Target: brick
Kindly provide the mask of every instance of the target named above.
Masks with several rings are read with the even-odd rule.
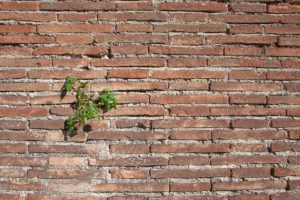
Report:
[[[104,198],[95,196],[91,196],[81,195],[78,192],[76,195],[72,194],[64,195],[56,195],[50,194],[52,195],[40,194],[28,194],[27,200],[57,200],[62,199],[67,200],[71,200],[75,198],[78,200],[104,200]]]
[[[279,46],[300,46],[300,42],[299,38],[290,38],[280,37],[279,40]]]
[[[84,146],[78,145],[46,145],[34,144],[30,144],[28,148],[30,148],[27,150],[31,153],[62,153],[81,154],[96,154],[100,152],[101,151],[100,146],[89,144],[88,144]]]
[[[284,192],[286,193],[281,193],[272,195],[271,199],[274,200],[279,200],[283,199],[288,200],[299,200],[300,198],[298,194],[296,193],[292,193]]]
[[[213,190],[229,191],[244,190],[257,190],[276,189],[285,189],[286,187],[286,182],[284,181],[267,181],[263,180],[261,181],[252,181],[236,182],[232,182],[226,183],[228,182],[213,183]]]
[[[157,54],[179,55],[219,55],[223,55],[223,51],[224,51],[222,47],[197,48],[183,47],[177,47],[159,46],[150,46],[150,53]]]
[[[27,129],[27,121],[15,120],[1,120],[0,123],[0,129],[18,130],[22,130]]]
[[[238,120],[233,120],[232,122],[232,126],[235,128],[262,128],[269,127],[269,121],[265,120],[248,119],[236,119]]]
[[[210,89],[213,91],[254,91],[259,92],[282,91],[283,89],[282,85],[279,83],[249,83],[231,82],[226,82],[228,83],[220,82],[212,82],[211,85]]]
[[[150,103],[157,104],[226,104],[228,103],[228,99],[227,95],[220,95],[216,94],[210,95],[178,95],[159,94],[155,95],[150,95]]]
[[[259,67],[263,68],[270,67],[281,67],[281,65],[279,61],[271,60],[266,60],[254,58],[209,58],[208,61],[208,66],[219,67]]]
[[[67,169],[69,170],[59,169],[50,169],[46,170],[42,169],[31,169],[29,170],[28,171],[28,178],[33,178],[52,179],[77,179],[81,180],[94,178],[101,179],[107,178],[104,172],[102,171],[97,171],[79,170],[73,170]]]
[[[160,179],[165,178],[200,178],[219,177],[226,177],[230,176],[230,171],[229,169],[219,168],[215,168],[213,169],[198,170],[186,169],[176,169],[156,170],[151,170],[151,178],[156,178]]]
[[[0,78],[4,79],[5,78],[13,78],[11,79],[25,78],[26,76],[27,75],[25,70],[3,70],[1,71],[0,72]]]
[[[1,5],[1,10],[6,11],[35,11],[39,9],[39,3],[37,2],[2,2]]]
[[[269,168],[239,168],[236,168],[232,169],[232,177],[239,178],[247,178],[245,177],[254,178],[259,178],[266,177],[266,178],[271,176],[271,169]]]
[[[231,104],[266,104],[267,102],[267,98],[264,96],[248,95],[233,95],[231,96],[230,96],[229,100]]]
[[[153,30],[153,29],[152,25],[148,24],[117,24],[116,29],[117,32],[152,32]]]
[[[288,163],[292,164],[293,165],[299,165],[300,161],[300,157],[294,156],[292,156],[288,158]]]
[[[296,108],[292,109],[287,109],[287,114],[285,115],[290,116],[300,116],[300,110],[298,109],[294,109]]]
[[[226,73],[225,71],[219,71],[199,70],[181,70],[175,69],[173,70],[153,70],[150,76],[151,78],[164,79],[198,79],[203,78],[201,79],[208,78],[212,79],[214,78],[218,79],[225,78],[227,74]]]
[[[10,59],[12,58],[2,58],[0,59],[1,63],[0,66],[3,67],[48,67],[52,64],[50,59],[40,59],[20,58]]]
[[[262,54],[262,50],[260,48],[254,47],[225,47],[225,55],[233,55],[240,56],[240,55],[242,56],[246,55],[251,56],[260,56]]]
[[[66,183],[54,183],[52,182],[47,184],[47,191],[53,192],[57,192],[80,193],[87,192],[89,189],[89,184],[85,183],[78,182]]]
[[[234,12],[238,12],[255,13],[262,13],[266,12],[266,4],[250,4],[238,3],[234,3],[232,5],[231,3],[231,8]]]
[[[17,200],[23,200],[26,198],[22,196],[23,195],[17,194],[12,194],[4,193],[0,193],[0,198],[2,199]]]
[[[271,145],[271,151],[274,152],[281,152],[288,151],[299,152],[300,150],[300,144],[291,142],[286,143],[282,142],[273,142]]]
[[[83,157],[58,157],[52,156],[50,157],[49,158],[49,166],[86,166],[88,165],[88,161],[87,158]]]
[[[105,78],[106,74],[106,71],[102,70],[93,70],[83,71],[63,70],[31,70],[28,72],[28,76],[29,78],[40,79],[64,79],[68,76],[71,76],[76,77],[80,79],[90,79],[101,78]]]
[[[111,25],[101,24],[46,24],[42,25],[38,25],[37,28],[39,29],[37,29],[39,33],[89,33],[93,32],[100,33],[111,33],[112,31],[112,27]]]
[[[269,5],[268,8],[268,12],[271,13],[280,14],[284,14],[299,13],[300,11],[300,6],[298,5]]]
[[[280,71],[282,72],[276,71],[271,71],[273,72],[268,72],[267,75],[267,79],[274,80],[299,80],[300,78],[300,73],[298,72],[286,72]]]
[[[191,3],[185,2],[164,2],[158,4],[158,8],[159,10],[168,11],[195,11],[214,12],[221,12],[229,10],[227,5],[223,3],[211,2],[200,3],[196,2],[189,2]]]
[[[164,44],[168,42],[168,38],[167,35],[159,34],[154,34],[156,35],[150,34],[145,34],[141,33],[137,34],[131,34],[119,33],[121,34],[113,35],[104,34],[100,36],[95,36],[95,41],[98,42],[121,43],[134,43],[153,44],[157,44],[155,43],[162,44],[160,43]]]
[[[30,120],[30,125],[28,126],[32,129],[45,129],[49,130],[62,129],[64,128],[64,121],[62,120]]]
[[[285,86],[286,90],[290,92],[296,92],[300,91],[299,87],[300,85],[299,83],[287,83]]]
[[[98,20],[105,21],[149,21],[158,21],[158,22],[162,21],[166,21],[168,16],[166,14],[153,12],[142,13],[138,12],[137,13],[127,12],[109,12],[111,13],[103,12],[99,12],[98,15]]]
[[[282,16],[280,21],[282,22],[280,23],[287,23],[285,24],[292,23],[299,23],[300,19],[300,18],[299,16],[289,15],[284,15]]]
[[[54,13],[26,13],[12,12],[8,12],[6,13],[0,13],[0,19],[3,20],[8,20],[25,21],[42,22],[56,21],[56,14]]]
[[[200,130],[202,131],[191,130],[185,130],[183,131],[171,131],[170,135],[170,139],[175,140],[206,140],[211,139],[211,132],[209,131]]]
[[[55,3],[41,3],[40,6],[40,10],[60,11],[89,11],[108,10],[113,10],[115,7],[114,3],[106,2],[57,2]]]
[[[89,133],[88,138],[88,140],[113,140],[111,141],[120,140],[163,140],[168,138],[168,134],[164,132],[155,132],[141,131],[137,132],[131,131],[104,131],[100,132],[93,132]],[[129,128],[133,125],[130,124],[126,126],[119,126],[119,128]],[[140,123],[142,122],[138,122],[136,123]]]
[[[3,140],[20,141],[43,141],[45,138],[45,134],[41,133],[32,132],[26,131],[12,131],[14,132],[1,131],[0,134],[0,139]]]
[[[116,5],[116,10],[119,11],[131,10],[136,11],[151,10],[153,9],[152,4],[153,3],[145,1],[133,2],[135,1],[129,2],[129,1],[127,2],[117,2]]]
[[[204,33],[222,33],[226,32],[226,28],[225,25],[221,24],[201,24],[197,25],[187,24],[156,24],[158,25],[154,25],[154,31],[160,33],[176,32],[195,33],[199,33],[197,32]]]
[[[59,21],[93,21],[97,19],[97,14],[95,13],[67,13],[65,14],[58,14],[57,18],[58,18]],[[62,9],[62,7],[57,7],[58,9]]]
[[[209,158],[208,157],[198,156],[176,156],[169,159],[169,165],[189,165],[187,164],[194,165],[206,165],[210,164]]]
[[[50,36],[38,36],[32,35],[34,36],[28,36],[17,35],[13,36],[0,36],[0,44],[21,44],[19,43],[26,44],[48,44],[54,42],[54,37]]]
[[[168,67],[202,67],[207,66],[207,60],[203,58],[171,58],[167,60],[168,63]]]
[[[38,157],[20,156],[16,157],[8,156],[1,156],[0,159],[2,165],[5,166],[46,166],[47,164],[47,159],[46,159],[42,157]]]
[[[227,144],[175,144],[177,145],[171,144],[155,144],[151,145],[151,152],[154,153],[201,153],[209,153],[214,152],[216,153],[229,152],[229,145]]]
[[[5,153],[26,153],[27,151],[27,145],[25,144],[2,144],[1,142],[0,147],[0,152]]]
[[[123,154],[145,154],[150,153],[150,149],[149,145],[139,144],[133,144],[129,145],[123,144],[113,144],[109,146],[112,153]]]
[[[36,105],[45,105],[50,104],[48,105],[59,104],[69,104],[74,102],[75,100],[75,96],[66,96],[63,98],[59,97],[61,96],[54,95],[56,96],[37,96],[31,97],[31,101],[30,99],[31,104]]]
[[[269,196],[268,195],[260,194],[251,194],[249,195],[239,195],[231,196],[230,195],[229,200],[269,200]]]
[[[80,58],[66,59],[55,59],[54,57],[53,61],[53,65],[54,67],[58,67],[75,68],[89,66],[89,60],[84,58]]]
[[[189,45],[194,46],[203,45],[204,43],[204,37],[202,36],[194,36],[186,35],[188,36],[182,35],[173,35],[175,36],[171,36],[170,39],[171,44],[176,45]]]
[[[231,147],[231,151],[236,152],[267,152],[268,150],[266,146],[267,145],[262,144],[258,144],[254,143],[250,144],[239,143],[237,144],[233,144]]]
[[[215,139],[222,139],[226,140],[233,139],[241,139],[246,140],[244,139],[262,140],[266,139],[267,140],[277,140],[286,139],[287,137],[287,133],[286,131],[266,130],[214,130],[216,131],[212,131],[212,138]]]
[[[262,72],[258,72],[251,70],[237,70],[229,72],[228,77],[229,75],[229,79],[244,80],[262,80],[267,79],[267,77],[266,73]]]
[[[138,94],[125,94],[123,95],[121,94],[116,96],[118,102],[121,103],[148,103],[149,101],[149,97],[148,95]]]
[[[20,108],[0,108],[0,117],[14,117],[18,116],[25,117],[38,117],[47,116],[48,114],[48,110],[47,108],[35,107],[24,107]]]
[[[289,186],[288,186],[290,190],[295,189],[299,189],[300,187],[300,181],[298,180],[292,180],[288,182]]]
[[[250,23],[251,24],[264,24],[275,23],[279,22],[279,17],[266,15],[262,16],[256,15],[248,15],[242,14],[244,15],[212,15],[208,17],[214,22],[221,22],[232,23],[236,24],[237,23],[246,24]]]
[[[98,67],[160,67],[165,65],[165,59],[161,58],[120,58],[116,58],[114,59],[108,59],[110,60],[102,59],[92,59],[91,64],[92,65]]]
[[[149,72],[149,70],[145,69],[112,69],[108,71],[108,73],[109,77],[114,78],[134,78],[132,79],[139,78],[148,78]]]
[[[80,46],[76,47],[72,46],[58,46],[56,47],[43,47],[35,48],[33,52],[34,55],[53,55],[51,54],[58,55],[83,55],[98,55],[105,54],[107,50],[107,47],[103,46]]]
[[[169,115],[169,112],[165,109],[161,107],[154,107],[146,106],[148,107],[136,106],[129,106],[127,107],[122,107],[115,109],[117,110],[112,110],[105,113],[105,116],[144,116],[164,116]]]
[[[90,44],[94,41],[94,37],[89,35],[63,35],[59,36],[56,36],[56,43],[61,44]]]
[[[207,43],[210,44],[257,44],[263,44],[267,45],[269,44],[273,44],[277,42],[277,37],[271,36],[207,36],[206,39]]]
[[[107,183],[99,184],[95,185],[90,188],[90,191],[95,192],[142,192],[140,193],[164,192],[169,191],[169,184],[165,183],[155,182],[151,182],[147,183],[147,182],[142,184],[138,183]]]
[[[23,190],[27,191],[32,190],[43,190],[44,188],[44,187],[43,183],[39,181],[35,182],[29,181],[0,181],[0,189],[3,190],[16,190],[18,191]]]
[[[286,112],[285,109],[281,108],[210,108],[210,115],[215,116],[264,116],[269,115],[273,116],[282,115],[284,116]]]
[[[208,90],[208,83],[206,82],[183,81],[177,81],[175,82],[169,82],[169,89],[172,90],[181,90],[185,91],[188,90],[195,91],[204,90]]]
[[[152,128],[224,128],[228,127],[228,122],[225,120],[211,120],[201,119],[197,120],[193,119],[188,119],[184,120],[156,120],[152,122]]]
[[[300,131],[298,130],[290,130],[289,133],[289,138],[292,139],[299,139],[300,137]]]
[[[120,179],[144,179],[149,178],[149,170],[140,169],[136,170],[124,170],[120,169],[118,170],[110,170],[110,173],[113,178]]]
[[[263,26],[259,25],[247,24],[248,25],[237,24],[239,25],[232,24],[234,25],[230,25],[229,30],[230,33],[235,34],[250,34],[263,33]]]
[[[0,33],[34,33],[36,30],[35,26],[27,25],[0,25]]]
[[[273,172],[273,175],[277,177],[293,176],[299,176],[300,172],[300,169],[298,168],[275,168]]]
[[[279,128],[288,127],[298,127],[300,123],[300,120],[293,120],[285,119],[287,120],[283,119],[273,119],[272,122],[272,127],[279,127],[277,128],[281,127]]]
[[[167,196],[157,197],[149,198],[149,200],[227,200],[227,197],[223,196],[209,195],[198,195],[194,196],[196,195],[191,196],[189,195],[181,196],[177,195],[179,196]]]
[[[180,116],[207,116],[211,113],[209,113],[209,109],[208,107],[198,106],[173,106],[172,108],[171,106],[170,113],[171,115]]]
[[[299,27],[295,26],[290,26],[287,25],[283,26],[266,26],[265,28],[265,32],[269,34],[277,34],[292,35],[296,34],[296,35],[300,33],[300,31]]]
[[[1,177],[6,178],[25,178],[27,175],[27,171],[22,169],[23,168],[19,168],[15,169],[1,169],[0,172]],[[0,196],[1,198],[1,194]]]
[[[171,13],[171,18],[177,21],[181,21],[192,22],[196,21],[199,22],[205,22],[207,19],[207,14],[201,13]]]
[[[0,47],[0,53],[4,55],[31,55],[33,51],[32,48],[22,47]]]
[[[211,188],[211,183],[209,182],[200,182],[196,183],[172,183],[170,186],[170,191],[173,192],[194,192],[209,191]]]
[[[141,45],[136,46],[138,45],[124,45],[122,46],[112,46],[111,49],[112,54],[138,54],[136,55],[143,54],[147,54],[148,52],[148,46],[144,45],[145,46]]]
[[[211,159],[211,165],[217,165],[236,164],[234,165],[243,164],[268,164],[272,163],[276,164],[280,163],[283,164],[287,163],[287,159],[286,157],[278,156],[260,155],[256,155],[248,156],[242,155],[244,156],[213,156]]]
[[[300,49],[292,48],[288,48],[282,47],[280,48],[268,48],[265,50],[265,54],[268,56],[292,56],[296,57],[300,56]]]
[[[115,123],[116,127],[119,128],[131,128],[136,127],[140,128],[145,129],[150,127],[150,121],[147,119],[133,119],[129,120],[116,120]]]
[[[162,157],[125,157],[127,158],[121,157],[117,157],[109,159],[91,158],[89,160],[89,165],[94,166],[125,166],[130,167],[145,166],[149,166],[147,167],[154,166],[163,166],[168,165],[168,161],[166,158]]]
[[[165,82],[110,82],[106,83],[100,82],[102,83],[95,83],[91,85],[91,90],[94,91],[101,91],[106,88],[108,88],[112,91],[138,91],[157,90],[163,90],[167,88],[167,83]],[[1,91],[1,87],[0,89]]]

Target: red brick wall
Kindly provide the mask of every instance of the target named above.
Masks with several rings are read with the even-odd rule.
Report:
[[[300,178],[300,81],[300,26],[300,1],[284,0],[253,0],[166,2],[157,0],[149,1],[53,1],[1,1],[0,12],[0,79],[0,199],[11,200],[100,200],[140,199],[157,200],[299,200]],[[87,134],[82,133],[72,138],[63,136],[64,121],[71,112],[70,103],[75,100],[72,95],[60,100],[60,91],[64,78],[70,75],[91,81],[91,92],[100,91],[106,86],[115,92],[120,103],[117,110],[110,111],[101,117],[102,121],[91,121],[92,131]]]

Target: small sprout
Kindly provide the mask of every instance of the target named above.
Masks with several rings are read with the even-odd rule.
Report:
[[[111,93],[108,89],[104,89],[101,95],[90,94],[86,92],[86,89],[89,83],[90,82],[80,82],[77,78],[73,77],[67,77],[64,84],[63,89],[68,92],[74,91],[76,94],[75,110],[73,114],[67,118],[67,128],[69,135],[74,135],[80,127],[84,127],[90,119],[99,119],[100,109],[108,111],[117,107],[117,101],[114,94]],[[75,83],[79,83],[79,86],[75,87]]]

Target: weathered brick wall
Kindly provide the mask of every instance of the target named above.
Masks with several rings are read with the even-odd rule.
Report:
[[[179,1],[69,1],[46,0],[42,1],[1,1],[0,12],[0,79],[0,200],[119,200],[124,199],[163,200],[300,200],[300,194],[300,58],[300,14],[299,1],[285,0]],[[63,136],[64,121],[72,111],[70,105],[74,100],[74,96],[67,96],[61,101],[60,92],[64,79],[68,74],[91,82],[90,91],[97,92],[107,87],[115,92],[120,103],[117,110],[109,111],[98,121],[91,121],[92,131],[87,134],[81,133],[71,138]]]

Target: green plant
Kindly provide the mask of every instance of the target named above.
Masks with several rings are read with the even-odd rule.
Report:
[[[104,89],[101,94],[102,95],[91,94],[87,92],[88,88],[87,87],[89,83],[85,81],[86,82],[82,82],[74,77],[69,76],[65,80],[64,84],[63,89],[66,93],[69,92],[76,92],[76,101],[74,105],[74,113],[68,117],[67,122],[67,130],[69,135],[74,135],[80,127],[84,127],[90,119],[99,119],[99,115],[101,110],[105,111],[109,111],[117,106],[117,101],[114,94],[111,93],[108,89]]]

